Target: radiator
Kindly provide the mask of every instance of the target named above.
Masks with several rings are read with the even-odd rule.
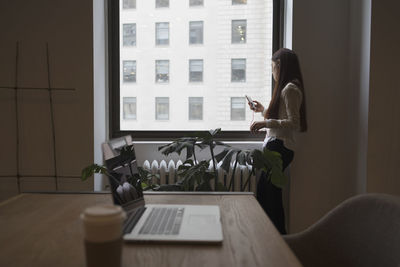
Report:
[[[218,181],[225,185],[227,188],[231,183],[232,176],[233,178],[231,191],[240,192],[252,192],[256,195],[256,176],[252,175],[246,185],[245,184],[250,172],[252,167],[247,165],[237,165],[233,177],[232,174],[234,167],[232,162],[227,174],[218,164],[216,168],[218,175]],[[149,171],[153,174],[159,174],[160,178],[159,184],[172,184],[176,182],[180,179],[177,174],[178,167],[183,164],[181,160],[176,161],[170,160],[168,163],[164,160],[159,161],[153,160],[150,164],[150,160],[145,160],[143,164],[143,168]],[[210,169],[214,168],[211,161],[209,168]],[[211,185],[214,190],[214,182],[212,182]]]

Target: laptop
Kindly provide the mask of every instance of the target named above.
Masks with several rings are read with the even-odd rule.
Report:
[[[140,184],[137,186],[133,186],[134,182],[126,183],[132,176],[138,173],[136,159],[134,156],[127,161],[119,155],[106,161],[106,166],[115,179],[110,179],[110,185],[114,203],[121,206],[127,214],[127,218],[124,223],[123,232],[123,240],[129,241],[179,242],[198,243],[213,243],[220,244],[223,240],[220,212],[219,206],[211,205],[177,205],[155,204],[145,204]]]

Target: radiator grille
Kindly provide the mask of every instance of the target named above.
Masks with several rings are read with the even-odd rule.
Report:
[[[228,173],[218,165],[216,167],[218,174],[218,181],[225,185],[228,188],[231,183],[232,185],[230,191],[237,192],[251,192],[256,193],[256,176],[252,175],[250,178],[249,176],[252,167],[247,165],[237,165],[234,175],[232,174],[234,167],[232,162]],[[181,160],[176,161],[170,160],[168,163],[164,160],[159,161],[153,160],[150,164],[150,160],[145,160],[143,164],[143,168],[150,171],[154,174],[159,174],[160,178],[160,184],[172,184],[180,180],[177,173],[178,167],[183,164]],[[212,169],[213,167],[211,161],[209,168]],[[211,183],[212,188],[214,189],[214,183]]]

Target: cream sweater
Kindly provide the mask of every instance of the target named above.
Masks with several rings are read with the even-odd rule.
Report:
[[[274,137],[283,140],[285,147],[292,149],[295,142],[294,138],[293,133],[300,130],[300,109],[303,97],[302,93],[298,87],[298,86],[292,83],[288,83],[282,91],[281,94],[279,106],[279,112],[278,119],[266,119],[266,126],[267,130],[266,137],[264,141],[264,146],[270,138]],[[266,109],[262,113],[264,116]]]

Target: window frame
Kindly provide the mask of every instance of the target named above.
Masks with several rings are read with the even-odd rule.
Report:
[[[155,46],[158,47],[165,47],[170,45],[170,23],[168,22],[156,22],[155,25]],[[164,39],[158,39],[159,35],[160,32],[157,30],[160,30],[164,28],[159,27],[161,28],[157,27],[163,25],[161,24],[166,24],[167,26],[167,33],[168,37],[167,42],[166,44],[158,43],[159,40],[166,40]],[[165,27],[164,29],[165,30]]]
[[[134,131],[120,130],[120,69],[120,53],[119,49],[120,31],[119,13],[120,9],[119,4],[119,0],[107,0],[108,30],[108,58],[109,104],[108,116],[109,120],[109,138],[116,138],[130,134],[138,141],[167,141],[190,134],[193,131]],[[277,51],[283,44],[284,0],[273,0],[273,37],[272,52]],[[252,134],[249,131],[222,131],[216,139],[228,141],[260,141],[266,133]],[[204,32],[204,23],[203,30]]]
[[[158,84],[169,84],[170,80],[170,60],[168,59],[156,59],[155,62],[155,83]],[[167,71],[168,79],[167,81],[158,81],[157,77],[158,73],[158,67],[163,67],[157,64],[159,63],[167,63],[167,64],[168,73]],[[160,74],[162,74],[161,71]]]
[[[242,44],[246,44],[247,42],[247,19],[234,19],[236,20],[231,20],[231,44],[235,44],[239,45]],[[240,42],[234,42],[234,34],[235,36],[234,23],[237,22],[245,22],[245,29],[244,36],[244,40],[243,42],[239,41]]]
[[[169,121],[170,119],[170,106],[169,97],[155,97],[154,101],[155,105],[155,120],[158,121]],[[159,118],[158,108],[158,104],[167,104],[167,110],[168,110],[167,114],[167,118]],[[167,100],[167,102],[164,102],[160,100]]]
[[[168,0],[168,5],[166,6],[157,6],[157,0],[155,0],[154,4],[155,2],[155,7],[156,9],[161,8],[169,8],[170,6],[170,1]]]
[[[246,99],[245,97],[237,96],[233,96],[235,97],[230,97],[230,120],[233,121],[242,121],[246,120]],[[244,113],[243,115],[243,119],[234,119],[233,116],[233,108],[234,100],[240,100],[238,99],[245,101],[243,102],[244,106],[244,110],[243,108]],[[238,104],[237,102],[236,104]]]
[[[188,82],[192,84],[201,83],[203,83],[204,79],[204,60],[202,59],[189,59],[189,64],[188,68],[189,72],[189,80]],[[190,63],[194,63],[195,62],[201,62],[201,80],[198,81],[190,79],[192,78],[192,72],[195,73],[197,72],[192,70],[193,65]]]
[[[188,121],[195,121],[193,122],[199,121],[203,121],[204,117],[204,97],[188,97]],[[189,115],[194,115],[191,113],[191,99],[192,101],[195,100],[202,100],[198,102],[195,101],[195,103],[192,102],[192,104],[197,104],[200,103],[201,103],[201,118],[191,119],[191,116]]]
[[[122,116],[127,120],[137,120],[137,97],[131,97],[127,96],[129,97],[123,97],[122,103],[123,105]],[[133,118],[127,118],[124,111],[124,104],[128,102],[123,101],[126,99],[134,99],[135,107],[135,114],[134,112],[135,117]],[[129,102],[132,103],[134,102]]]
[[[231,0],[231,5],[235,6],[238,5],[247,5],[247,0],[246,3],[234,3],[234,0]]]
[[[129,10],[136,9],[136,3],[137,5],[136,0],[134,0],[134,7],[130,7],[128,8],[121,7],[125,10]],[[124,2],[126,1],[123,0],[123,4],[124,6]]]
[[[203,7],[204,5],[204,0],[202,0],[202,4],[195,5],[191,4],[191,0],[189,0],[189,7]]]
[[[123,67],[122,76],[122,82],[128,84],[135,84],[137,81],[137,64],[136,60],[122,60],[122,69]],[[125,78],[125,74],[124,70],[125,68],[125,64],[129,62],[132,62],[134,66],[135,75],[134,77],[134,81],[126,81]]]
[[[189,21],[189,34],[188,39],[189,37],[189,46],[204,45],[204,21],[197,20],[195,21]],[[192,24],[194,24],[195,23],[201,23],[201,42],[191,43],[191,36],[190,36],[192,28]]]
[[[245,58],[231,58],[231,83],[246,83],[247,65],[247,59]],[[244,77],[242,80],[234,80],[234,70],[233,65],[234,67],[234,61],[243,61],[244,63]],[[243,70],[243,69],[234,69],[237,70]]]
[[[136,47],[137,45],[137,24],[135,23],[124,23],[123,26],[128,25],[134,25],[135,34],[134,35],[134,44],[132,45],[126,45],[124,44],[125,38],[124,33],[124,29],[123,27],[122,36],[123,34],[122,38],[123,46],[126,47]]]

